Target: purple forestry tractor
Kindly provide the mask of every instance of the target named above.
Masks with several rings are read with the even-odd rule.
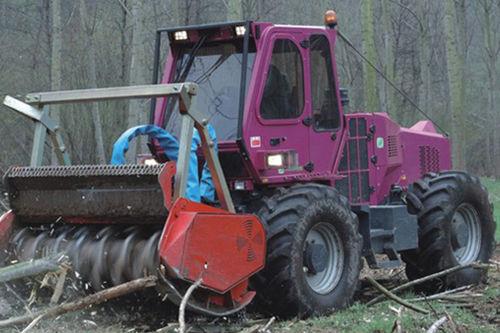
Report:
[[[56,253],[66,253],[79,277],[97,290],[149,275],[158,275],[158,290],[176,304],[191,284],[201,279],[201,285],[189,299],[188,309],[210,315],[227,315],[238,311],[254,300],[279,316],[323,314],[349,305],[356,289],[364,257],[371,268],[397,267],[405,263],[408,279],[414,279],[458,265],[489,261],[494,247],[495,224],[486,190],[477,177],[462,171],[452,171],[450,140],[436,130],[432,122],[423,119],[408,129],[398,125],[385,113],[374,110],[351,114],[342,112],[349,101],[346,90],[340,89],[334,52],[340,33],[336,28],[336,15],[330,10],[326,16],[326,26],[295,26],[256,22],[235,22],[157,30],[153,85],[37,93],[27,95],[24,102],[7,96],[3,104],[37,122],[30,167],[11,167],[5,177],[11,210],[0,218],[0,247],[7,250],[4,260],[28,260]],[[150,124],[129,129],[115,143],[111,165],[72,165],[57,124],[48,115],[48,107],[54,104],[91,102],[121,98],[151,98]],[[425,284],[425,290],[432,291],[480,282],[485,272],[476,268],[466,268]],[[136,164],[126,164],[125,154],[131,139],[145,134],[151,155],[139,157]],[[60,166],[43,166],[45,136],[49,135]],[[164,66],[160,65],[162,42],[168,36],[169,52]]]

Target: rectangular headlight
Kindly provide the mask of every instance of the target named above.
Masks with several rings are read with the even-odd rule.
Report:
[[[174,32],[174,39],[177,41],[183,40],[187,40],[188,39],[188,35],[187,31],[183,30],[184,31],[178,31]]]
[[[284,165],[284,158],[283,154],[274,154],[272,155],[268,155],[267,158],[267,166],[270,167],[283,167]]]

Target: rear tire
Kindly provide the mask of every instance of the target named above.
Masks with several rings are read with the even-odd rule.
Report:
[[[495,245],[494,235],[496,226],[492,214],[492,208],[489,202],[487,190],[481,184],[478,178],[463,172],[454,172],[450,171],[437,174],[428,174],[421,180],[415,183],[409,190],[420,199],[422,206],[418,211],[419,234],[419,250],[403,254],[402,258],[406,263],[406,275],[412,280],[462,264],[470,263],[475,261],[486,262],[491,258]],[[485,271],[468,267],[440,279],[436,279],[418,287],[419,291],[432,292],[481,282],[485,276]]]
[[[302,317],[326,313],[343,308],[350,304],[357,286],[361,265],[362,238],[358,231],[358,218],[350,209],[347,199],[339,194],[334,188],[317,184],[304,184],[285,189],[265,200],[263,206],[258,213],[267,230],[267,260],[265,268],[252,281],[260,301],[271,313],[286,317],[298,315]]]

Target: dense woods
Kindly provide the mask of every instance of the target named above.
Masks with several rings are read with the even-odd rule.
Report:
[[[379,67],[395,84],[449,133],[453,141],[455,167],[486,176],[500,177],[500,111],[497,105],[499,92],[500,0],[340,0],[336,1],[260,0],[72,0],[0,0],[0,97],[38,91],[143,84],[151,83],[155,32],[157,28],[232,20],[256,20],[287,24],[322,25],[324,9],[334,8],[339,14],[339,27],[365,56]],[[134,100],[130,102],[113,102],[51,108],[51,115],[59,121],[74,163],[103,163],[109,159],[113,142],[124,129],[147,121],[148,101]],[[423,117],[414,107],[343,43],[339,42],[336,51],[341,85],[349,89],[351,102],[349,110],[385,111],[407,127]],[[0,175],[11,165],[28,165],[34,128],[32,122],[0,105]],[[47,154],[45,163],[50,163],[53,157]]]

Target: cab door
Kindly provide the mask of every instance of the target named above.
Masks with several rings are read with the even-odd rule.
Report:
[[[310,102],[310,108],[309,119],[305,121],[309,126],[309,155],[310,159],[309,164],[309,168],[312,174],[322,178],[331,175],[339,152],[339,148],[341,140],[341,129],[343,125],[343,120],[337,81],[333,48],[334,34],[327,35],[323,32],[319,31],[317,33],[313,32],[309,37],[309,57],[308,68],[305,73],[307,82],[309,82],[309,88],[308,95]]]
[[[265,49],[261,48],[255,63],[257,67],[253,77],[252,83],[249,88],[252,94],[247,100],[245,125],[243,135],[246,141],[249,156],[253,163],[262,182],[267,183],[280,183],[303,174],[306,167],[310,160],[309,151],[309,127],[304,124],[304,119],[309,116],[309,108],[306,96],[308,87],[304,78],[307,67],[308,50],[301,42],[308,38],[308,34],[299,29],[288,27],[272,27],[264,32],[260,45],[266,45]]]

